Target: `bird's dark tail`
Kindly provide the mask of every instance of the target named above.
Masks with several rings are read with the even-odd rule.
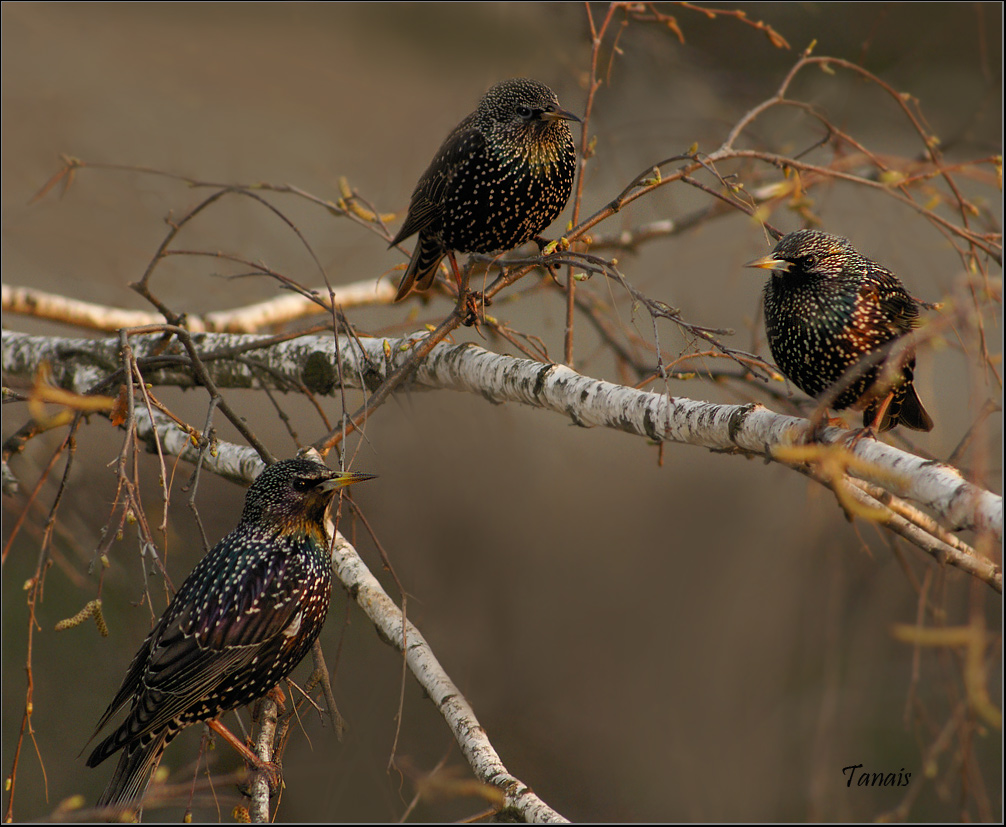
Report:
[[[428,290],[432,285],[445,252],[439,241],[431,238],[420,233],[415,249],[404,276],[401,282],[394,301],[398,302],[404,299],[415,288],[419,290]]]
[[[895,390],[879,425],[879,431],[886,431],[896,426],[901,425],[913,430],[927,432],[933,430],[934,422],[924,407],[912,382],[907,382]],[[868,426],[875,421],[881,402],[876,402],[864,410],[864,425]]]
[[[114,808],[121,811],[138,809],[142,798],[165,749],[175,733],[169,731],[162,732],[149,740],[142,739],[124,747],[113,775],[97,803],[98,807]],[[95,766],[109,756],[102,743],[98,746],[88,759],[88,766]]]
[[[933,429],[934,423],[918,396],[914,385],[908,385],[900,400],[900,405],[897,415],[898,423],[913,430],[929,432]]]

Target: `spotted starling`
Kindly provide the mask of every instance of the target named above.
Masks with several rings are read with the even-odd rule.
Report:
[[[530,79],[510,79],[493,86],[483,97],[474,112],[461,121],[448,136],[413,191],[407,218],[390,246],[396,245],[418,231],[418,240],[394,301],[403,300],[413,288],[424,291],[432,285],[442,259],[449,254],[456,275],[455,251],[487,253],[510,250],[538,236],[562,212],[570,195],[575,169],[575,150],[568,122],[580,119],[559,107],[557,96],[546,86]]]
[[[819,399],[842,379],[843,389],[835,388],[830,406],[836,410],[851,408],[864,410],[864,426],[888,430],[899,424],[918,431],[931,431],[934,423],[922,405],[913,383],[915,360],[913,351],[900,352],[898,365],[884,366],[889,357],[868,358],[919,325],[920,305],[889,270],[860,254],[847,239],[816,230],[800,230],[784,236],[770,254],[745,265],[773,271],[763,293],[767,337],[773,358],[781,371],[805,393]]]
[[[373,477],[366,474],[333,471],[314,460],[292,459],[268,466],[248,489],[241,521],[193,569],[133,659],[123,683],[96,727],[95,735],[119,709],[129,704],[129,711],[123,723],[94,749],[86,763],[93,768],[121,748],[122,756],[97,805],[136,810],[166,746],[184,728],[261,698],[298,665],[319,635],[329,607],[331,584],[330,540],[324,522],[327,507],[338,489]]]

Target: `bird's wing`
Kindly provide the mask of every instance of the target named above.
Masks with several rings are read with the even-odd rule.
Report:
[[[881,290],[880,303],[885,313],[892,321],[892,326],[896,336],[905,333],[919,326],[921,322],[918,305],[904,289],[887,292]]]
[[[124,727],[129,735],[120,744],[160,728],[194,705],[227,677],[250,665],[253,659],[283,645],[282,634],[300,609],[297,588],[302,580],[284,569],[298,561],[296,554],[282,554],[279,564],[257,556],[254,564],[239,571],[230,570],[221,583],[199,576],[214,555],[226,553],[227,537],[195,568],[132,663],[124,683],[99,723],[99,730],[126,701],[136,698]]]
[[[237,670],[251,661],[260,647],[242,647],[223,652],[203,649],[195,644],[192,636],[177,635],[177,627],[168,629],[167,645],[155,647],[151,652],[156,661],[143,670],[135,694],[129,697],[133,702],[128,714],[121,724],[94,749],[87,761],[88,766],[95,766],[124,746],[138,742],[145,735],[158,733],[168,728],[174,718],[194,707],[198,710],[199,700],[219,685],[221,676]],[[99,730],[124,701],[120,701],[117,706],[113,702],[99,724]],[[174,673],[171,680],[165,681],[161,675],[161,669],[170,671],[174,666]]]
[[[888,320],[888,326],[892,336],[899,336],[920,325],[919,306],[896,277],[885,269],[877,266],[876,280],[863,289],[870,289],[874,294],[873,299],[879,307],[882,319]]]
[[[481,132],[470,126],[466,119],[448,137],[417,184],[412,196],[406,220],[392,242],[392,246],[434,224],[442,217],[444,206],[444,200],[458,168],[467,159],[480,156],[485,145],[485,139]]]

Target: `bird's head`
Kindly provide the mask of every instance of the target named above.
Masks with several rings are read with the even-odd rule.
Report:
[[[843,270],[860,257],[850,242],[845,238],[818,230],[805,229],[789,233],[779,240],[772,253],[744,265],[748,267],[772,270],[775,277],[787,276],[826,279],[840,276]]]
[[[499,83],[490,88],[480,102],[476,111],[476,120],[488,130],[522,146],[535,145],[555,146],[556,151],[572,138],[567,121],[581,122],[576,115],[560,107],[557,96],[549,87],[537,81],[524,78],[514,78]]]
[[[323,525],[326,509],[338,490],[344,487],[373,478],[370,474],[336,471],[319,462],[308,459],[290,459],[267,466],[252,484],[247,493],[241,522],[266,523],[290,523],[303,521],[315,525]]]

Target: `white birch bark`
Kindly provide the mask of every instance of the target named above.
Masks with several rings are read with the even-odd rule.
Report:
[[[383,638],[404,653],[409,668],[450,727],[466,759],[478,779],[502,792],[506,807],[516,810],[524,821],[531,823],[567,823],[567,819],[552,809],[533,792],[529,786],[509,773],[464,696],[443,669],[426,640],[412,622],[404,621],[404,637],[402,610],[387,594],[354,549],[341,534],[336,533],[332,556],[335,574],[379,630]]]
[[[1,284],[0,289],[0,304],[4,311],[52,320],[100,331],[113,332],[119,329],[164,324],[164,317],[155,311],[127,310],[79,300],[26,287]],[[283,324],[303,317],[330,312],[316,302],[298,293],[288,292],[267,300],[233,310],[187,315],[186,321],[189,331],[200,332],[250,333],[274,325]],[[390,304],[396,293],[395,285],[388,279],[374,280],[370,279],[344,285],[333,286],[331,297],[327,288],[321,287],[313,290],[322,302],[344,308],[367,305]]]
[[[518,402],[563,414],[580,426],[612,428],[655,440],[682,443],[720,451],[772,456],[772,446],[792,444],[806,432],[807,421],[775,413],[758,404],[724,405],[647,392],[584,376],[566,367],[499,355],[470,344],[454,345],[439,343],[417,368],[409,389],[448,389],[478,394],[493,402]],[[278,387],[272,372],[306,385],[315,393],[332,393],[341,385],[372,390],[407,358],[411,343],[422,337],[398,339],[339,337],[338,358],[334,337],[306,336],[242,353],[244,360],[211,357],[231,348],[249,346],[264,339],[257,335],[200,334],[192,336],[215,383],[222,388]],[[990,535],[997,544],[1002,542],[1002,498],[965,480],[957,468],[910,454],[876,440],[863,439],[851,451],[866,463],[851,474],[929,509],[943,525],[953,531],[970,530]],[[9,377],[30,378],[44,360],[53,367],[53,381],[64,388],[86,394],[118,367],[117,339],[71,339],[32,336],[5,330],[3,334],[3,371]],[[190,387],[195,385],[182,348],[169,347],[159,358],[174,360],[174,366],[143,369],[149,383]],[[130,339],[137,359],[156,355],[164,343],[159,336],[135,336]],[[828,427],[821,438],[827,443],[842,439],[848,432]],[[256,372],[250,362],[269,368]]]

